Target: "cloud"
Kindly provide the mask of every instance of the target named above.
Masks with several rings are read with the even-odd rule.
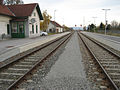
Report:
[[[116,6],[120,5],[120,0],[104,0],[102,4],[102,6]]]
[[[109,8],[111,9],[108,13],[107,17],[109,20],[109,22],[115,19],[115,20],[119,19],[120,13],[119,9],[120,7],[120,0],[90,0],[92,1],[88,0],[35,0],[37,1],[31,0],[24,0],[25,3],[35,3],[33,2],[39,3],[40,7],[42,11],[45,10],[47,10],[48,14],[50,14],[53,18],[54,16],[54,10],[56,10],[55,14],[56,20],[57,21],[61,24],[63,24],[63,21],[66,25],[71,26],[77,24],[79,26],[81,24],[83,24],[83,17],[85,17],[85,21],[87,25],[89,20],[92,24],[94,21],[92,17],[99,17],[96,19],[96,23],[104,22],[105,21],[104,14],[105,15],[103,10],[101,9],[105,8]]]

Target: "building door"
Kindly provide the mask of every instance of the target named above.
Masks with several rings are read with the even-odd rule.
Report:
[[[7,33],[9,36],[10,32],[10,27],[8,23],[7,25]]]
[[[24,24],[25,23],[19,23],[18,29],[19,37],[20,38],[24,38],[25,37]]]

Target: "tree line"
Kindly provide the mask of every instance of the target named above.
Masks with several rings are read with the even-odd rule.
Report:
[[[87,29],[91,31],[102,30],[106,29],[105,28],[105,24],[101,22],[99,26],[96,26],[95,24],[91,24],[87,26],[89,27]],[[114,20],[110,23],[112,24],[108,24],[106,28],[108,30],[120,30],[120,23]]]
[[[4,4],[7,5],[12,5],[19,4],[23,4],[24,3],[23,0],[4,0]]]
[[[120,30],[120,23],[114,20],[111,22],[111,25],[112,29],[116,30]]]

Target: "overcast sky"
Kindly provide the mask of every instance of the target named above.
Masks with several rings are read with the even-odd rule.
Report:
[[[78,26],[82,25],[80,24],[88,25],[90,23],[94,23],[94,21],[93,17],[98,17],[96,18],[95,19],[95,24],[99,25],[101,21],[102,22],[105,23],[105,11],[101,10],[104,9],[111,9],[111,10],[107,12],[107,16],[108,22],[109,23],[113,20],[119,21],[120,23],[120,0],[23,0],[25,4],[26,3],[39,3],[41,11],[43,12],[43,10],[47,10],[48,14],[52,16],[52,20],[54,20],[54,10],[56,10],[55,15],[55,21],[56,21],[62,25],[63,24],[64,24],[71,27],[71,26],[75,26],[75,24]]]

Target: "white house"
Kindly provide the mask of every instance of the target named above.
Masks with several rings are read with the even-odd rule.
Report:
[[[0,5],[0,35],[4,33],[5,34],[12,37],[13,38],[17,38],[32,37],[40,36],[40,20],[44,20],[43,19],[40,9],[39,5],[37,3],[27,4],[11,5],[2,5],[2,2]]]
[[[48,24],[47,32],[54,32],[58,33],[59,32],[63,32],[63,27],[61,25],[54,21],[50,21],[49,26]]]

